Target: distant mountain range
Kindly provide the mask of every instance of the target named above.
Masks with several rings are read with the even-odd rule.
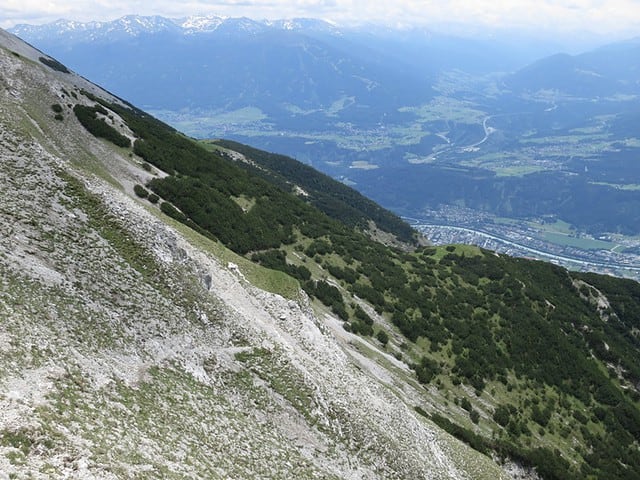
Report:
[[[120,94],[150,108],[165,109],[194,108],[227,110],[256,103],[273,116],[275,107],[285,104],[309,114],[315,109],[339,108],[336,104],[355,97],[355,103],[366,109],[365,118],[379,118],[378,112],[372,114],[367,110],[388,111],[400,106],[430,99],[438,72],[455,69],[476,73],[514,70],[550,51],[551,45],[528,46],[524,44],[485,39],[454,37],[417,29],[400,30],[370,26],[348,28],[313,19],[297,19],[269,21],[213,16],[198,16],[175,19],[131,15],[109,22],[78,22],[63,20],[44,25],[18,25],[9,31],[60,58],[64,63]],[[170,96],[161,93],[171,90],[181,92]]]
[[[343,33],[329,23],[308,19],[273,22],[260,22],[244,18],[194,17],[177,20],[155,17],[128,16],[112,22],[81,23],[61,21],[39,27],[19,25],[11,31],[37,46],[44,48],[69,65],[115,92],[151,109],[232,110],[255,106],[273,118],[289,117],[296,112],[311,114],[319,110],[347,108],[354,103],[363,108],[381,111],[408,102],[410,95],[427,99],[432,95],[431,84],[422,73],[417,74],[408,66],[396,61],[396,68],[388,69],[388,60],[377,52],[365,51],[366,47],[345,39]]]
[[[129,15],[112,21],[102,22],[80,22],[61,19],[52,23],[40,25],[20,24],[10,29],[12,33],[33,43],[45,42],[50,45],[65,44],[70,48],[76,43],[103,39],[109,42],[116,38],[131,37],[161,33],[187,36],[214,33],[232,35],[240,34],[249,36],[279,31],[303,33],[312,37],[326,39],[333,38],[342,41],[354,41],[372,49],[383,48],[394,52],[394,56],[404,56],[409,59],[409,55],[420,54],[412,60],[434,54],[433,59],[437,64],[461,67],[460,60],[470,61],[481,71],[501,70],[496,65],[502,65],[504,70],[511,70],[555,51],[559,48],[553,41],[543,42],[527,46],[525,39],[505,36],[489,38],[456,36],[434,32],[421,28],[392,28],[375,25],[343,26],[312,18],[301,18],[274,20],[257,20],[244,17],[240,18],[224,17],[212,15],[169,18],[158,16],[147,16]],[[408,51],[400,51],[399,46],[411,46]],[[492,58],[499,52],[503,58]],[[481,67],[480,61],[485,62]]]
[[[148,16],[128,15],[113,21],[101,22],[80,22],[61,19],[52,23],[41,25],[20,24],[10,30],[15,34],[36,40],[52,40],[61,36],[77,41],[84,40],[96,40],[105,36],[110,42],[115,34],[125,35],[134,37],[144,34],[164,32],[179,33],[185,35],[202,33],[221,32],[229,33],[239,31],[252,35],[272,30],[301,31],[314,31],[340,34],[340,30],[328,22],[314,19],[299,19],[272,21],[259,21],[246,18],[234,18],[211,15],[207,16],[194,16],[179,18],[168,18],[160,16]]]
[[[110,22],[78,22],[62,20],[43,25],[16,25],[11,32],[57,57],[66,64],[115,92],[153,110],[192,110],[227,112],[255,106],[279,128],[302,124],[310,130],[326,119],[326,114],[352,123],[357,127],[374,125],[404,106],[425,103],[435,95],[443,72],[460,71],[475,75],[497,72],[513,72],[504,78],[505,87],[517,93],[545,90],[556,90],[575,95],[603,95],[638,92],[639,87],[639,41],[622,42],[579,55],[556,54],[546,58],[554,46],[542,43],[532,47],[521,41],[453,37],[417,29],[400,30],[370,26],[347,28],[316,19],[297,19],[270,21],[212,16],[195,16],[176,19],[130,15]]]

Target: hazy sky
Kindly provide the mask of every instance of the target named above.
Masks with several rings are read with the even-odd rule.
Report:
[[[127,14],[156,15],[179,17],[197,14],[214,14],[226,16],[245,16],[256,19],[269,19],[299,17],[313,17],[344,23],[369,21],[383,24],[441,26],[446,24],[465,29],[519,29],[541,33],[557,33],[564,36],[581,31],[588,31],[616,39],[640,36],[640,0],[407,0],[222,0],[218,1],[198,0],[177,1],[170,0],[0,0],[0,27],[8,28],[18,23],[46,23],[62,18],[81,21],[96,20],[111,20]]]

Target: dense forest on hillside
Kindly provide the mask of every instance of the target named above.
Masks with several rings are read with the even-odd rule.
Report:
[[[640,362],[640,286],[635,282],[588,274],[572,273],[548,263],[506,257],[470,246],[422,247],[403,252],[369,239],[362,231],[368,220],[394,218],[376,210],[368,217],[368,203],[358,200],[359,212],[322,209],[322,195],[313,200],[291,194],[290,182],[321,193],[337,192],[343,202],[358,198],[324,177],[315,177],[291,161],[230,143],[220,144],[244,154],[261,168],[243,168],[216,151],[212,152],[139,111],[101,102],[103,107],[119,114],[138,137],[132,150],[146,162],[170,174],[153,180],[146,186],[162,199],[162,210],[267,267],[289,273],[311,295],[345,321],[346,329],[367,336],[413,367],[418,381],[437,390],[455,406],[449,418],[417,404],[418,411],[479,450],[518,460],[533,467],[546,479],[598,478],[617,479],[640,479]]]
[[[252,161],[240,165],[251,170],[254,174],[265,178],[279,186],[284,190],[291,190],[292,185],[300,187],[310,198],[311,203],[324,213],[349,225],[357,226],[363,229],[368,228],[367,222],[372,219],[381,230],[392,232],[402,241],[412,243],[415,239],[415,233],[408,224],[395,215],[359,193],[355,190],[339,182],[311,167],[286,156],[262,151],[237,142],[226,140],[217,140],[215,144],[240,153]]]

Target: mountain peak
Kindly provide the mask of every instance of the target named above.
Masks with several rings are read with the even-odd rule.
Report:
[[[281,19],[273,21],[265,21],[266,24],[282,30],[312,32],[316,31],[336,33],[340,32],[336,23],[318,19],[308,18],[291,18],[289,19]]]
[[[111,28],[118,26],[124,29],[128,33],[132,35],[136,35],[143,32],[152,33],[164,30],[175,28],[175,23],[167,18],[159,16],[149,16],[127,15],[113,22],[110,22]],[[110,25],[108,23],[104,25]]]
[[[195,15],[176,20],[176,22],[181,28],[189,32],[198,32],[213,31],[217,29],[229,17],[225,17],[213,15]]]

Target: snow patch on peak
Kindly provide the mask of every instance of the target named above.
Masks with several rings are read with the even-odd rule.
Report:
[[[272,21],[265,21],[266,24],[272,27],[284,30],[301,32],[308,31],[330,33],[336,35],[340,34],[339,28],[335,23],[323,20],[308,18],[293,18],[289,19],[285,19]]]
[[[258,22],[246,17],[240,17],[238,18],[229,18],[224,22],[227,27],[250,34],[254,35],[264,30],[267,25],[263,22]]]
[[[212,15],[208,15],[206,16],[192,16],[176,20],[177,25],[189,33],[200,32],[209,32],[214,31],[229,18]]]
[[[293,20],[285,20],[282,24],[282,28],[285,30],[294,30],[298,28],[300,26]]]
[[[126,32],[134,36],[144,32],[152,33],[167,30],[175,27],[175,24],[170,20],[166,18],[158,16],[145,16],[127,15],[111,23],[109,30],[115,30],[122,29]]]

